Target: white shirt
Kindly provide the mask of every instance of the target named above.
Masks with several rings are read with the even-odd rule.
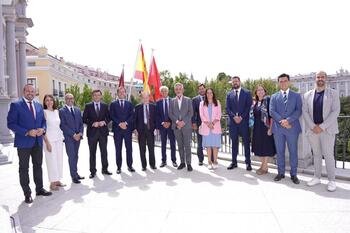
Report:
[[[234,89],[234,94],[236,95],[237,94],[237,99],[239,102],[240,90],[241,92],[241,87],[237,89]],[[239,92],[237,92],[237,91],[238,91]]]
[[[29,103],[30,101],[34,112],[34,118],[36,118],[36,111],[34,103],[34,100],[31,101],[26,99],[26,98],[23,97],[23,98],[26,103],[29,110],[30,110],[30,104]]]
[[[95,111],[98,109],[96,108],[98,105],[99,110],[101,110],[100,103],[101,102],[93,102],[94,104]]]
[[[121,107],[123,103],[123,107],[125,107],[125,100],[123,99],[119,99],[119,103]]]
[[[176,97],[178,102],[179,109],[181,109],[181,107],[183,96],[180,97],[180,99],[177,95]]]
[[[289,89],[290,91],[289,87],[286,91],[280,90],[282,94],[283,98],[285,94],[283,93],[286,92],[286,94],[288,100],[289,93]]]
[[[75,110],[74,112],[74,106],[71,106],[65,105],[71,113],[72,110],[74,114]]]
[[[143,104],[143,108],[144,120],[144,124],[147,125],[148,121],[146,109],[148,109],[148,114],[149,112],[149,104]]]

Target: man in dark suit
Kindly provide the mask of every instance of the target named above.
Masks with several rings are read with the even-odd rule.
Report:
[[[59,114],[61,122],[60,125],[61,130],[63,131],[66,151],[69,161],[70,173],[72,180],[72,182],[77,184],[82,183],[79,181],[85,178],[81,176],[78,173],[77,165],[78,161],[78,155],[80,144],[80,140],[82,139],[83,133],[84,128],[80,109],[74,106],[74,96],[68,92],[65,96],[65,103],[66,105],[59,110]]]
[[[107,144],[109,131],[107,126],[110,120],[108,106],[107,104],[101,102],[102,94],[101,90],[94,90],[92,93],[93,102],[89,103],[85,105],[85,109],[83,115],[83,121],[87,126],[87,133],[90,155],[90,178],[94,178],[96,174],[96,155],[97,143],[99,143],[101,157],[102,169],[102,174],[109,175],[113,175],[108,171]]]
[[[245,156],[246,170],[251,171],[252,169],[251,165],[250,152],[250,144],[249,123],[250,111],[252,104],[252,98],[251,94],[248,90],[241,88],[240,79],[237,75],[231,78],[233,89],[227,94],[226,103],[226,112],[229,117],[229,127],[230,135],[232,142],[232,161],[227,169],[231,170],[237,167],[237,158],[239,142],[238,139],[239,134],[243,140],[244,150]]]
[[[28,172],[29,168],[29,159],[32,158],[34,181],[36,185],[36,195],[50,196],[52,193],[47,191],[43,188],[42,171],[42,161],[43,155],[42,151],[43,141],[43,133],[45,135],[46,123],[42,106],[34,100],[35,94],[35,89],[31,84],[26,84],[23,90],[23,98],[15,102],[11,103],[7,118],[7,127],[15,133],[14,145],[17,149],[19,160],[19,172],[20,182],[25,198],[25,203],[32,203],[31,190],[29,184],[30,181]]]
[[[174,132],[171,126],[171,120],[169,117],[169,109],[170,97],[169,99],[168,95],[169,91],[167,86],[163,86],[159,88],[163,98],[162,99],[157,101],[156,106],[156,126],[157,128],[160,132],[161,139],[162,157],[162,162],[160,166],[161,167],[163,167],[167,165],[167,157],[166,153],[167,149],[167,139],[169,138],[170,143],[171,155],[171,159],[174,167],[177,167],[176,158],[176,154],[175,137]]]
[[[205,92],[206,92],[206,88],[204,84],[199,84],[198,87],[198,93],[200,94],[192,99],[193,109],[192,126],[193,130],[195,130],[197,137],[197,154],[199,162],[199,166],[202,166],[203,164],[204,157],[203,153],[202,140],[202,135],[200,135],[198,130],[202,122],[201,121],[199,110],[199,108],[200,102],[204,100]]]
[[[133,161],[132,154],[132,132],[134,128],[134,108],[133,104],[125,99],[126,95],[126,90],[124,86],[120,86],[117,91],[118,99],[111,103],[110,108],[110,116],[112,120],[113,124],[112,130],[114,134],[114,139],[116,151],[117,174],[121,174],[122,158],[122,144],[124,139],[126,149],[126,153],[127,161],[128,171],[135,172],[135,170],[132,166]]]
[[[285,146],[287,141],[291,168],[290,172],[292,183],[299,184],[300,182],[297,176],[298,152],[298,138],[301,131],[301,126],[299,120],[302,113],[302,99],[300,94],[289,89],[289,82],[290,78],[288,74],[281,74],[278,78],[278,80],[280,91],[272,95],[270,102],[270,113],[273,119],[272,130],[274,137],[276,147],[277,155],[278,175],[274,179],[275,181],[279,181],[285,177]]]
[[[142,167],[142,171],[146,171],[147,164],[146,155],[145,157],[146,151],[146,144],[147,144],[149,155],[149,162],[151,169],[156,169],[155,161],[154,146],[154,133],[156,121],[156,108],[154,104],[149,103],[150,95],[146,92],[141,93],[142,103],[137,105],[135,108],[135,119],[136,133],[138,137],[139,148]]]

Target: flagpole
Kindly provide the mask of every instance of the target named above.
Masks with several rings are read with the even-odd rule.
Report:
[[[131,98],[131,93],[133,85],[133,82],[136,70],[137,62],[139,53],[141,46],[142,41],[143,40],[139,39],[139,44],[137,52],[137,55],[135,60],[134,69],[133,75],[132,75],[129,87],[128,96],[127,94],[127,98],[130,102]]]
[[[150,74],[151,72],[151,68],[153,63],[152,60],[153,62],[154,50],[156,49],[152,48],[151,49],[151,56],[149,65],[148,80],[148,81],[149,82]],[[148,84],[149,88],[149,92],[150,92],[149,94],[151,95],[153,100],[154,100],[154,94],[153,96],[151,85],[150,87],[149,83]]]

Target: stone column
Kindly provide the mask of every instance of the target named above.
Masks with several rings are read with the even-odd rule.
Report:
[[[13,137],[8,128],[7,127],[6,114],[3,114],[8,112],[8,108],[10,101],[7,91],[6,79],[4,71],[4,48],[3,33],[3,25],[2,8],[2,4],[0,4],[0,112],[2,113],[0,117],[0,165],[5,164],[9,162],[8,157],[7,155],[3,153],[3,143],[9,143],[13,141]]]
[[[8,17],[6,20],[6,47],[7,69],[9,77],[8,88],[8,93],[11,99],[17,99],[18,97],[17,77],[16,62],[16,57],[15,36],[15,18],[13,17]]]
[[[27,79],[26,70],[27,66],[26,57],[26,40],[24,39],[20,39],[19,42],[19,81],[19,89],[20,91],[19,96],[22,96],[22,91],[21,91],[23,88],[27,83]]]

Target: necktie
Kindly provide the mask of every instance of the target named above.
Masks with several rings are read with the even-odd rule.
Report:
[[[121,107],[123,111],[124,109],[124,102],[125,101],[121,100]]]
[[[239,96],[238,90],[235,90],[235,94],[236,106],[237,107],[236,110],[236,115],[238,115],[239,109],[239,103],[238,94]]]
[[[164,112],[165,121],[168,121],[168,100],[166,99],[164,100],[165,104],[165,112],[164,110],[165,114]]]
[[[30,110],[33,116],[34,119],[35,117],[35,115],[34,110],[32,104],[32,102],[31,101],[27,102],[29,103]]]
[[[284,104],[286,105],[288,100],[286,91],[284,91],[283,95],[284,93],[283,100]]]
[[[146,112],[147,124],[147,128],[150,129],[149,113],[148,106],[149,105],[146,105]]]
[[[100,109],[98,104],[96,102],[96,110],[95,108],[97,116],[99,117]]]
[[[75,121],[75,113],[74,115],[73,106],[72,108],[71,106],[70,111]]]

